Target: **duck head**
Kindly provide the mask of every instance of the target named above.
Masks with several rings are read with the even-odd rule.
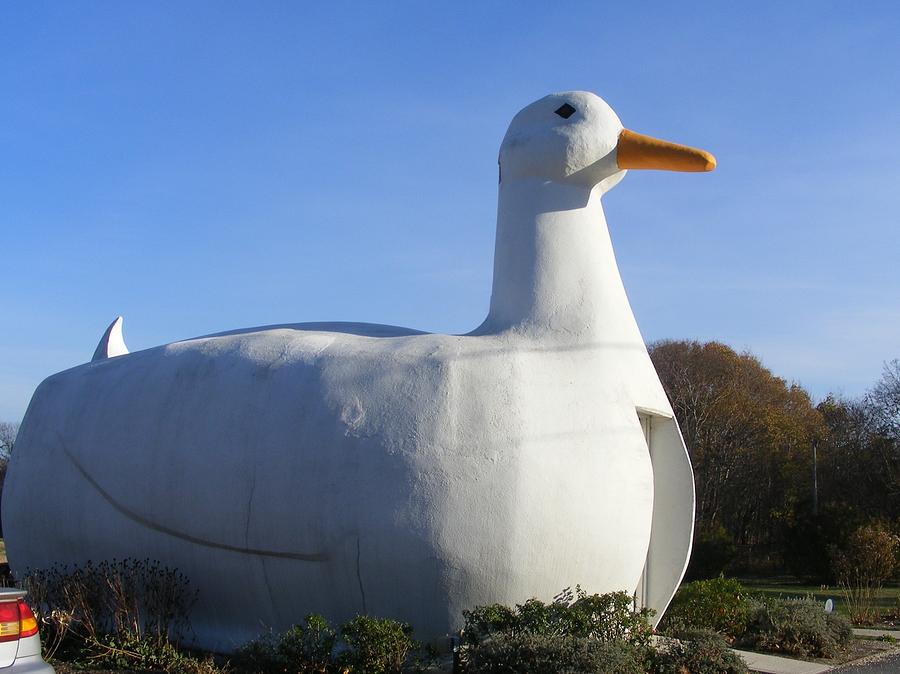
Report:
[[[524,108],[514,117],[501,145],[499,160],[501,182],[523,178],[596,187],[605,193],[621,180],[627,169],[658,169],[695,172],[712,171],[716,165],[715,157],[705,151],[661,140],[625,129],[616,114],[604,100],[589,92],[574,91],[548,95]]]

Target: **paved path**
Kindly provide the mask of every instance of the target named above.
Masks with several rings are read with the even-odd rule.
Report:
[[[820,674],[831,671],[835,674],[900,674],[900,654],[886,655],[874,655],[857,662],[838,667],[777,656],[733,649],[737,653],[742,657],[751,670],[765,674]],[[900,630],[866,629],[856,628],[852,630],[855,637],[875,639],[885,636],[890,636],[900,641]]]
[[[884,636],[889,636],[894,638],[900,640],[900,630],[869,629],[857,628],[852,629],[854,636],[870,638],[876,638]]]
[[[766,674],[821,674],[832,670],[832,666],[816,663],[747,651],[735,650],[744,660],[749,669]]]

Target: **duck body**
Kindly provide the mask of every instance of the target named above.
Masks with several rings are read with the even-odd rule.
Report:
[[[513,170],[501,182],[493,294],[488,318],[467,335],[440,335],[387,326],[355,324],[299,324],[235,331],[98,360],[52,376],[38,386],[23,422],[2,500],[8,554],[14,571],[109,558],[150,557],[182,571],[200,592],[191,620],[198,645],[227,652],[268,628],[282,630],[312,612],[340,622],[361,613],[412,622],[418,637],[435,643],[461,626],[462,610],[486,603],[520,603],[533,595],[548,600],[564,587],[578,583],[590,592],[637,591],[661,614],[678,584],[689,556],[693,517],[693,483],[687,453],[625,296],[599,200],[622,171],[571,183],[531,174],[506,157]],[[579,92],[556,95],[588,113],[599,98]],[[514,155],[519,149],[515,119],[503,147]],[[658,421],[648,449],[647,415]],[[551,96],[533,105],[556,106]]]
[[[257,634],[261,625],[283,629],[310,611],[343,621],[358,613],[411,620],[421,635],[443,635],[458,626],[462,610],[487,601],[520,602],[531,595],[552,596],[571,579],[592,588],[635,587],[649,538],[651,466],[635,415],[578,415],[578,411],[608,407],[618,394],[596,385],[572,386],[586,374],[569,359],[521,344],[513,358],[503,338],[418,335],[384,337],[282,328],[184,342],[79,367],[47,380],[34,397],[23,442],[30,451],[14,470],[38,473],[52,503],[38,507],[15,487],[26,483],[17,476],[6,507],[22,502],[24,512],[12,514],[12,557],[39,568],[53,563],[129,557],[160,559],[184,572],[201,593],[191,623],[203,644],[228,650]],[[621,436],[613,452],[602,452],[603,437]],[[643,527],[626,527],[638,510]]]

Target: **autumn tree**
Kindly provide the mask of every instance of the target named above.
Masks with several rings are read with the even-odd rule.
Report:
[[[882,522],[874,521],[853,531],[842,546],[833,545],[831,549],[832,561],[837,579],[853,622],[857,624],[871,624],[880,619],[880,615],[877,600],[883,584],[892,576],[897,565],[897,552],[900,545],[900,539]]]
[[[884,477],[884,487],[889,498],[900,505],[900,454],[900,360],[895,359],[884,366],[881,378],[870,390],[864,398],[865,403],[871,413],[872,433],[870,440],[873,450],[878,456],[880,460],[879,468]]]
[[[781,523],[782,554],[789,572],[820,582],[836,581],[833,565],[828,563],[835,545],[843,545],[854,531],[874,518],[882,516],[889,508],[880,472],[876,467],[880,460],[871,443],[873,425],[871,411],[863,401],[829,395],[816,406],[822,420],[822,433],[815,439],[817,454],[817,498],[815,502],[799,501],[790,520]]]
[[[854,514],[860,521],[868,516],[884,515],[891,510],[885,480],[885,473],[882,469],[883,459],[877,447],[877,424],[871,408],[865,401],[843,398],[830,394],[818,406],[824,425],[824,433],[818,445],[818,468],[820,500],[825,508],[830,503],[837,503],[844,511]]]
[[[825,433],[819,446],[820,500],[841,516],[849,524],[860,525],[869,520],[894,521],[900,517],[900,362],[895,360],[885,366],[881,379],[861,398],[852,400],[829,395],[817,406],[825,423]]]
[[[650,353],[680,425],[694,466],[697,495],[697,516],[698,554],[703,552],[703,538],[725,537],[746,550],[762,549],[773,544],[784,523],[794,517],[799,502],[812,499],[812,445],[823,433],[822,418],[805,390],[774,375],[749,353],[738,353],[723,343],[667,340],[650,345]]]
[[[900,440],[900,360],[895,359],[885,364],[881,378],[868,393],[865,400],[871,408],[879,432],[895,440]]]
[[[0,422],[0,497],[2,497],[3,486],[7,471],[8,464],[18,432],[19,424],[7,422]],[[0,536],[2,536],[2,525],[0,525]]]
[[[0,422],[0,485],[2,485],[2,478],[5,474],[7,464],[12,452],[18,432],[19,424],[7,422]]]

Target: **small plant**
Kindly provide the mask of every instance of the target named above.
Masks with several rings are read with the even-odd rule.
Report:
[[[34,610],[41,626],[42,651],[45,658],[52,658],[66,641],[71,627],[75,618],[72,610],[56,608],[42,612],[38,609]],[[29,596],[29,601],[33,600]]]
[[[896,566],[896,556],[900,539],[883,524],[878,522],[873,522],[857,529],[849,536],[845,546],[831,548],[832,566],[848,608],[852,621],[856,624],[872,624],[880,618],[875,601],[884,583],[893,573]]]
[[[516,611],[504,605],[498,604],[492,604],[477,607],[471,610],[463,610],[465,625],[462,632],[463,642],[470,644],[476,644],[483,641],[494,633],[513,632],[520,631],[521,627]]]
[[[400,674],[409,654],[417,645],[413,640],[411,626],[393,620],[359,616],[345,623],[336,632],[322,616],[308,614],[302,624],[295,625],[280,635],[270,634],[246,644],[237,651],[230,662],[236,671],[248,674],[280,674],[287,672],[295,674]]]
[[[280,642],[280,648],[283,655],[296,661],[305,660],[321,670],[329,662],[336,642],[336,634],[328,622],[320,615],[312,614],[305,617],[305,623],[303,627],[296,626],[282,635]]]
[[[199,674],[219,671],[210,660],[199,660],[182,652],[166,639],[153,636],[138,637],[133,635],[118,636],[109,634],[98,637],[98,645],[89,652],[73,662],[76,668],[94,670],[99,669],[148,670],[168,672],[174,674]]]
[[[474,647],[469,652],[465,671],[469,674],[516,674],[522,672],[533,674],[557,674],[562,671],[571,674],[644,674],[649,651],[623,641],[603,641],[587,638],[524,632],[500,632]]]
[[[275,674],[288,671],[303,674],[334,671],[332,657],[337,635],[326,620],[318,615],[312,614],[305,617],[303,624],[295,625],[280,635],[269,634],[259,639],[252,641],[238,649],[232,659],[232,663],[239,671],[257,674]]]
[[[464,612],[463,647],[460,654],[465,671],[482,673],[493,672],[642,672],[650,651],[651,628],[649,622],[652,612],[648,609],[634,610],[631,598],[624,592],[589,595],[577,586],[574,592],[567,588],[548,603],[532,598],[512,609],[498,604],[483,606]]]
[[[722,576],[712,579],[695,581],[684,585],[678,590],[659,627],[661,632],[675,636],[686,630],[709,630],[717,632],[731,640],[741,636],[746,628],[750,607],[748,593],[739,581]]]
[[[693,674],[744,674],[749,671],[743,660],[731,650],[721,635],[713,631],[706,630],[685,634],[683,639],[671,641],[666,648],[655,653],[652,659],[651,671],[655,674],[682,674],[686,672]]]
[[[588,595],[579,586],[574,592],[567,588],[548,604],[532,598],[513,609],[497,604],[477,607],[470,611],[464,611],[463,640],[469,644],[478,643],[498,632],[541,634],[549,636],[567,636],[589,638],[599,641],[622,640],[640,647],[648,646],[652,631],[648,622],[653,612],[648,609],[634,610],[632,599],[624,592]]]
[[[745,634],[741,640],[742,644],[758,650],[794,655],[831,658],[836,656],[848,645],[853,633],[845,617],[823,611],[821,604],[812,597],[804,598],[759,600],[754,602]]]
[[[358,616],[341,626],[341,637],[346,647],[337,660],[355,674],[400,674],[408,653],[416,647],[411,635],[413,630],[410,625],[389,619],[382,619],[365,616]]]

